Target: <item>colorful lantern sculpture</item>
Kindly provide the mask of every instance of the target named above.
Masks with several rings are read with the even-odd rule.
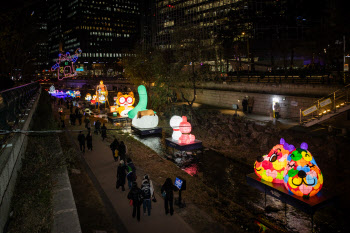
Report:
[[[191,134],[190,133],[192,129],[191,124],[187,121],[187,117],[185,116],[180,117],[175,115],[170,120],[170,125],[173,129],[172,139],[176,141],[181,144],[187,144],[191,143],[195,141],[195,136]]]
[[[91,100],[91,104],[96,104],[97,100],[96,102],[97,98],[97,95],[93,95]]]
[[[187,117],[186,116],[182,116],[182,122],[180,124],[180,131],[182,134],[179,139],[179,143],[183,144],[187,144],[191,143],[195,141],[195,136],[191,134],[190,133],[192,129],[191,124],[187,121]]]
[[[86,101],[91,101],[92,99],[92,97],[90,93],[87,93],[86,97],[85,98]]]
[[[283,183],[284,173],[285,169],[287,165],[287,156],[296,148],[292,145],[288,145],[282,137],[280,140],[280,144],[278,144],[271,149],[268,155],[258,156],[257,160],[254,165],[254,169],[257,176],[261,178],[262,180],[274,183]]]
[[[52,66],[51,71],[53,71],[57,70],[57,76],[59,80],[62,80],[64,78],[73,77],[77,76],[77,73],[74,67],[74,63],[77,61],[78,57],[82,52],[82,51],[80,48],[76,49],[76,50],[74,55],[72,55],[68,52],[64,53],[66,54],[61,53],[60,52],[59,57],[56,61],[56,64]]]
[[[54,85],[52,85],[49,90],[48,92],[49,94],[53,94],[57,92],[56,91]]]
[[[321,189],[323,185],[323,176],[320,169],[317,165],[315,160],[312,155],[308,150],[308,143],[303,142],[299,148],[290,153],[287,159],[287,166],[284,172],[284,184],[287,189],[292,193],[298,196],[311,197],[318,193]]]
[[[96,88],[96,97],[97,95],[95,102],[96,100],[96,103],[102,104],[106,102],[108,103],[108,93],[107,86],[103,84],[103,81],[101,80],[99,85]]]
[[[151,128],[155,128],[158,124],[159,119],[155,112],[152,110],[146,110],[148,98],[147,100],[147,94],[146,87],[142,85],[141,84],[138,88],[139,99],[139,103],[132,109],[128,111],[128,117],[132,119],[132,125],[138,128],[147,128],[147,129]]]
[[[126,95],[124,95],[120,92],[119,91],[117,95],[116,104],[120,106],[116,108],[116,111],[118,111],[119,115],[123,117],[128,117],[128,112],[133,109],[135,108],[131,105],[133,105],[135,101],[134,94],[133,92],[130,92]]]
[[[80,91],[75,91],[75,95],[78,99],[79,97],[80,99],[81,95]]]

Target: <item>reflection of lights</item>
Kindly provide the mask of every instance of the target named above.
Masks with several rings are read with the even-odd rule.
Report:
[[[185,167],[187,168],[181,169],[183,170],[187,173],[192,176],[196,175],[198,172],[198,166],[197,164],[193,164],[189,167]]]
[[[328,112],[326,111],[322,112],[324,113]]]

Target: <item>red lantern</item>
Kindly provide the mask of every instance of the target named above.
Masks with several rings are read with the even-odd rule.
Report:
[[[190,133],[192,128],[190,123],[188,121],[187,123],[187,118],[186,116],[182,116],[182,122],[180,124],[180,132],[183,133]]]

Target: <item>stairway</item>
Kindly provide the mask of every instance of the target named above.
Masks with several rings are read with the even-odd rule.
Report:
[[[314,104],[308,108],[304,109],[300,109],[300,124],[306,127],[309,127],[321,123],[330,119],[340,114],[349,110],[350,108],[349,96],[350,92],[350,84],[318,100],[314,102]]]

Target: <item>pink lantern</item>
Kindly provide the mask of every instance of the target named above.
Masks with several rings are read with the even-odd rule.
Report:
[[[188,121],[187,123],[187,118],[186,116],[182,116],[182,122],[180,124],[180,132],[183,133],[190,133],[192,128],[190,123]]]

